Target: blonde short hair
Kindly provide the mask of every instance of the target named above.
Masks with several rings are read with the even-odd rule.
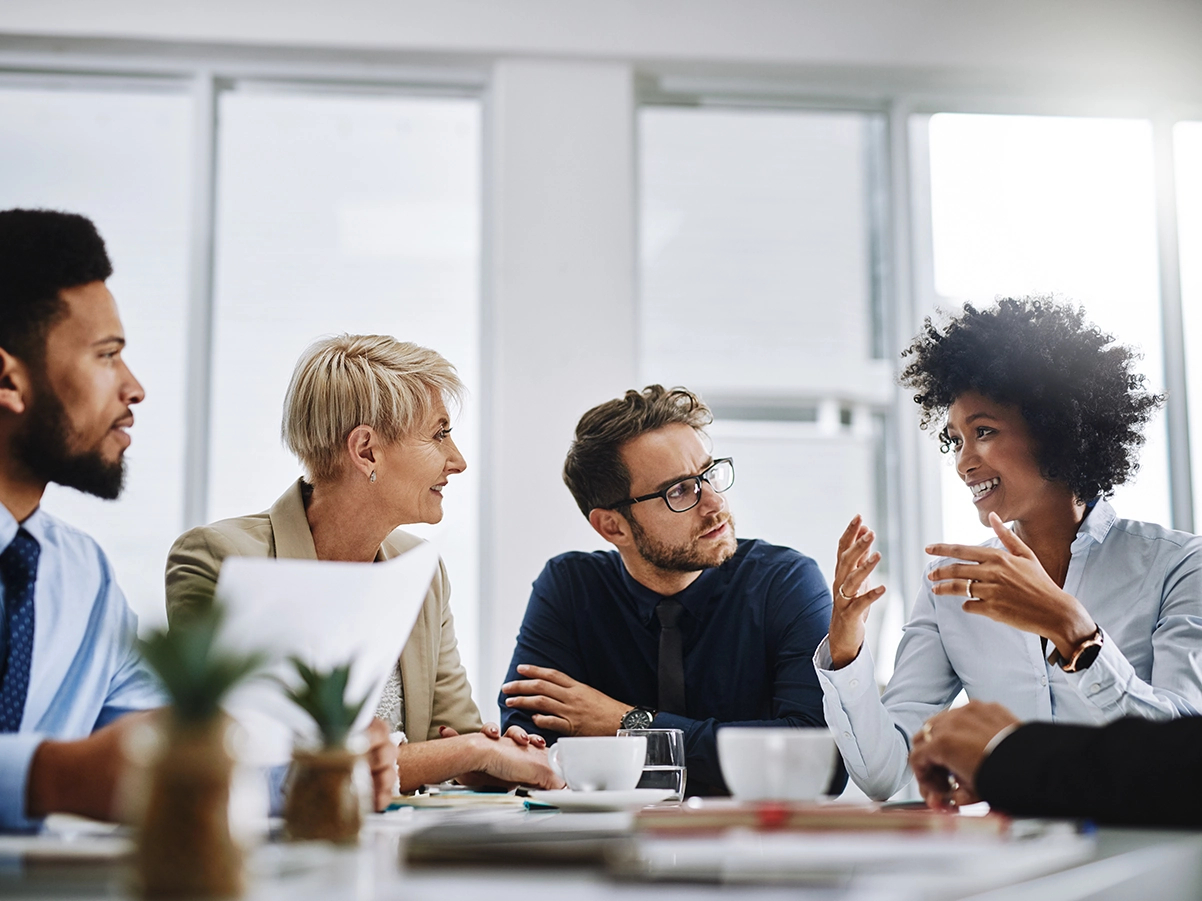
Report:
[[[318,340],[308,347],[297,362],[284,402],[281,432],[284,445],[298,458],[311,481],[329,480],[338,474],[347,436],[359,425],[371,426],[386,441],[394,441],[410,434],[431,415],[432,397],[440,397],[448,407],[460,403],[466,391],[453,365],[435,351],[387,336],[345,334]]]

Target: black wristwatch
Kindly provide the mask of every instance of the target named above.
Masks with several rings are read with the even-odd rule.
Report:
[[[1078,645],[1068,659],[1060,655],[1058,649],[1054,649],[1049,658],[1049,663],[1057,665],[1065,672],[1070,673],[1080,672],[1090,667],[1100,654],[1104,640],[1104,634],[1099,626],[1095,632]]]
[[[621,729],[645,729],[650,727],[653,721],[656,711],[643,707],[636,706],[624,714],[620,722]]]

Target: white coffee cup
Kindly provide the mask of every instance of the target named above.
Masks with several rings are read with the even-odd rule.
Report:
[[[600,736],[596,737],[573,737],[561,738],[548,750],[548,764],[574,791],[622,791],[635,789],[642,775],[647,742],[645,737]]]
[[[732,727],[719,729],[717,739],[720,766],[727,785],[737,800],[813,800],[825,793],[835,768],[837,751],[833,737],[827,728],[759,728]]]

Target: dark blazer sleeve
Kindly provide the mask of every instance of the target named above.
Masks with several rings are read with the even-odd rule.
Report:
[[[1022,726],[1002,741],[983,763],[976,779],[977,794],[994,808],[1015,815],[1084,818],[1115,825],[1202,826],[1202,717],[1190,717],[1164,722],[1136,718],[1119,720],[1102,727],[1033,723]]]

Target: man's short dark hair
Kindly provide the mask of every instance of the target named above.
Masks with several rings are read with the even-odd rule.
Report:
[[[90,220],[80,215],[47,210],[10,209],[0,212],[0,348],[17,357],[39,366],[43,363],[46,337],[51,327],[67,311],[59,293],[65,289],[105,280],[113,273],[103,240]]]
[[[643,434],[676,423],[684,424],[701,431],[714,420],[710,410],[698,396],[681,386],[668,390],[657,384],[639,391],[631,389],[622,397],[598,405],[584,414],[579,422],[564,465],[563,479],[586,518],[593,508],[608,508],[630,496],[631,478],[621,456],[622,445]]]

